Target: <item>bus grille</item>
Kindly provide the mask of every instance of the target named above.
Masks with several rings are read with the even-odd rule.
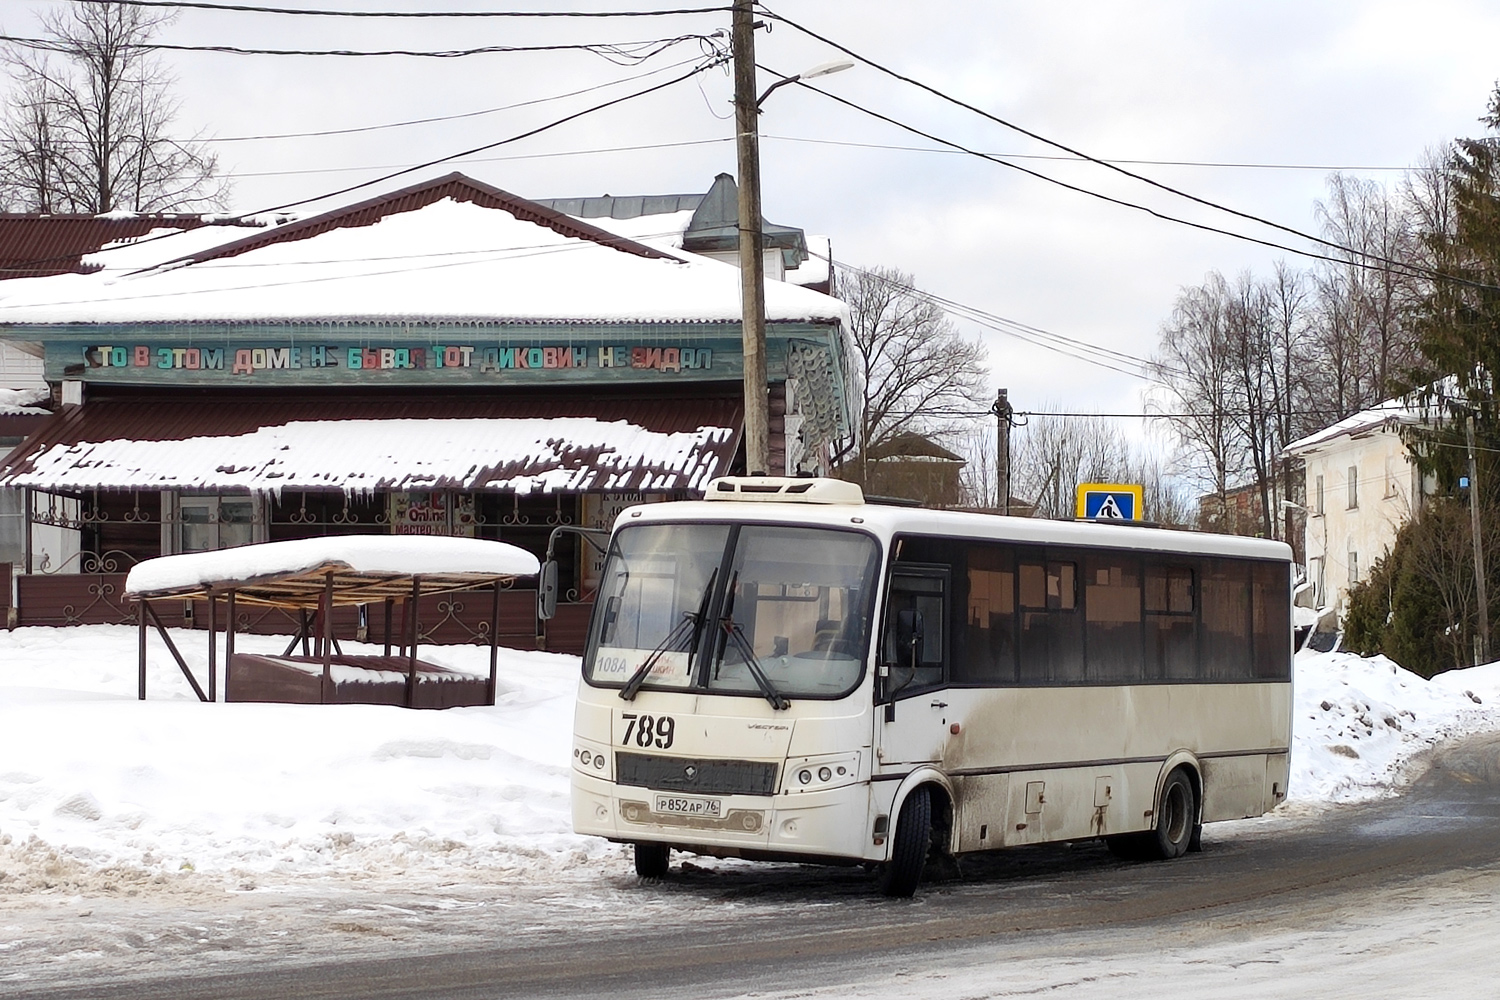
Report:
[[[777,764],[736,760],[708,760],[640,755],[622,752],[616,754],[618,784],[690,793],[721,794],[772,795],[776,792]]]

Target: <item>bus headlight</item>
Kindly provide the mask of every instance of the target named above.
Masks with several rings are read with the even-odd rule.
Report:
[[[858,780],[860,772],[860,754],[853,753],[789,759],[784,772],[787,776],[783,790],[784,794],[816,791],[848,785]]]
[[[604,752],[587,745],[577,745],[573,751],[574,768],[584,772],[599,775],[605,774],[608,763],[608,758]]]

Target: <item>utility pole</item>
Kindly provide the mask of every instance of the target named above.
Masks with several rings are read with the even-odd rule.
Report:
[[[1004,515],[1010,515],[1010,471],[1011,467],[1010,444],[1013,410],[1008,400],[1008,389],[1000,388],[997,394],[997,399],[992,411],[997,417],[997,505]]]
[[[733,0],[732,33],[738,168],[738,236],[742,298],[743,379],[746,462],[746,471],[753,475],[771,473],[769,453],[769,412],[767,385],[764,272],[758,136],[753,0]]]
[[[1474,439],[1474,422],[1472,411],[1466,418],[1465,424],[1469,475],[1469,497],[1476,592],[1478,608],[1478,641],[1475,653],[1475,666],[1488,661],[1490,642],[1485,568],[1481,535],[1479,505],[1479,488]]]

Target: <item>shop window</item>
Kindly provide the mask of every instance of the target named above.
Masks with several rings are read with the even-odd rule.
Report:
[[[182,496],[178,503],[178,552],[186,553],[230,548],[265,540],[265,519],[259,516],[259,503],[256,498],[245,496]]]

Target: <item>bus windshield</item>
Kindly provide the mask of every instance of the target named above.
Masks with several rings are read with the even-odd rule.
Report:
[[[767,698],[774,704],[795,697],[836,697],[848,692],[859,681],[867,648],[878,550],[872,537],[850,531],[784,525],[638,524],[617,532],[603,574],[584,675],[591,684],[622,686],[622,696],[633,697],[637,687],[702,690]]]

